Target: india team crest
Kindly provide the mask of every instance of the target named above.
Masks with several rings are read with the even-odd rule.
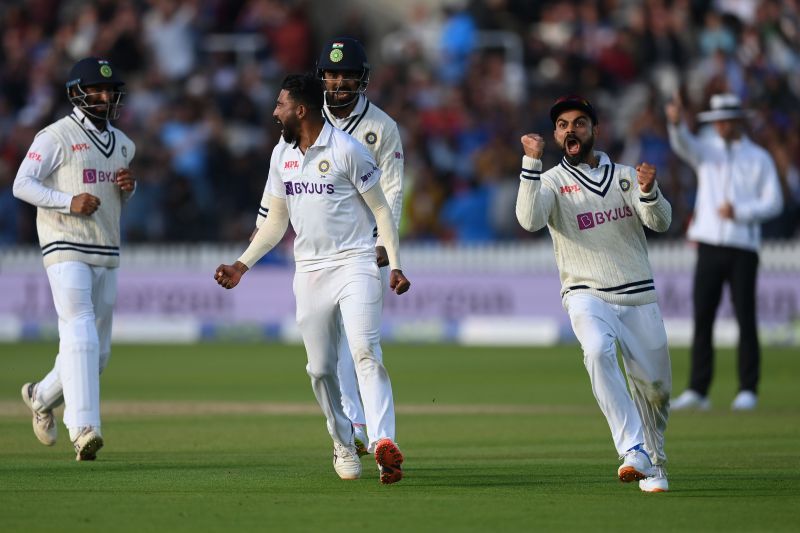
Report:
[[[627,192],[630,188],[631,184],[630,180],[623,178],[619,180],[620,188],[621,188],[623,192]]]
[[[110,66],[106,64],[105,64],[101,66],[100,70],[100,74],[104,77],[108,78],[112,76],[113,72]]]
[[[127,157],[128,153],[127,148],[126,146],[122,146],[121,151],[123,157]]]
[[[329,57],[332,62],[336,63],[340,62],[343,58],[343,53],[341,49],[335,48],[330,52],[330,53]]]
[[[377,141],[377,134],[373,132],[368,132],[365,136],[365,142],[368,144],[372,145],[376,143]]]
[[[318,164],[318,168],[319,172],[323,174],[327,173],[330,169],[330,162],[327,160],[323,160]]]

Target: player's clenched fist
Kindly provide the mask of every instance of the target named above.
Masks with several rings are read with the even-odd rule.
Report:
[[[132,192],[135,187],[135,179],[131,172],[129,168],[124,168],[117,171],[116,176],[116,184],[122,191],[127,192]]]
[[[233,265],[229,265],[221,264],[216,270],[214,278],[220,286],[227,289],[231,289],[237,286],[243,274],[249,270],[247,266],[237,260]]]
[[[641,192],[645,193],[649,193],[652,189],[654,185],[656,177],[656,167],[644,162],[636,167],[638,184]]]
[[[405,276],[402,271],[403,270],[395,269],[390,272],[389,287],[398,295],[402,294],[408,291],[411,285],[409,280]]]
[[[72,198],[70,206],[70,212],[73,214],[88,216],[92,214],[97,210],[101,203],[99,198],[89,193],[81,193]]]
[[[526,156],[536,159],[541,159],[545,144],[544,138],[538,134],[530,133],[522,136],[521,141]]]

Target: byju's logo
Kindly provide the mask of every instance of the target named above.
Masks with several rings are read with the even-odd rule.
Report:
[[[333,194],[335,189],[333,184],[329,183],[318,184],[301,182],[295,182],[287,181],[289,182],[284,182],[286,195],[315,194],[319,195],[324,194]]]
[[[594,212],[583,213],[577,215],[578,226],[580,230],[586,230],[606,223],[620,220],[626,218],[633,217],[633,212],[629,206],[624,206],[609,210]]]
[[[583,230],[591,228],[595,226],[594,220],[593,213],[583,213],[577,215],[578,226],[580,230]]]
[[[95,169],[83,169],[83,183],[97,183],[97,174]]]

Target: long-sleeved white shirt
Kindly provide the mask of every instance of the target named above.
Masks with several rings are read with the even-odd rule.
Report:
[[[754,143],[745,134],[738,140],[728,144],[716,134],[708,138],[701,138],[691,134],[685,124],[668,126],[670,144],[675,153],[694,169],[698,183],[694,214],[688,230],[688,239],[702,243],[758,251],[761,239],[761,222],[778,215],[784,202],[774,162],[768,152]],[[717,211],[726,202],[733,206],[734,220],[722,218]]]
[[[646,194],[639,190],[635,168],[613,164],[605,153],[595,152],[600,161],[596,169],[584,164],[572,166],[563,158],[559,165],[541,174],[542,161],[524,155],[515,215],[522,227],[529,231],[536,231],[547,225],[553,241],[555,255],[562,285],[561,298],[572,293],[590,293],[610,303],[624,305],[639,305],[656,302],[656,295],[643,226],[662,233],[669,227],[671,220],[671,206],[659,191],[657,184]]]

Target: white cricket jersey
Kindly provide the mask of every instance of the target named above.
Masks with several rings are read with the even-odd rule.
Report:
[[[307,272],[344,264],[360,262],[375,263],[373,228],[375,224],[374,218],[361,195],[380,181],[381,172],[368,151],[352,137],[326,122],[315,143],[303,154],[297,146],[282,142],[278,143],[272,153],[268,181],[269,194],[286,200],[291,224],[296,234],[294,249],[297,272]]]
[[[396,122],[377,106],[370,102],[365,96],[361,95],[351,114],[347,118],[339,119],[332,114],[327,106],[323,109],[323,114],[332,125],[349,134],[364,145],[373,157],[381,171],[380,185],[391,211],[396,226],[399,227],[402,210],[403,195],[404,155],[401,138]],[[268,212],[267,198],[268,186],[265,187],[256,223],[257,227],[261,225]]]
[[[64,261],[77,261],[99,266],[116,267],[119,263],[121,205],[133,194],[122,192],[116,184],[116,171],[128,167],[135,154],[135,144],[121,131],[108,124],[106,131],[99,131],[77,106],[71,114],[48,126],[38,133],[18,171],[14,185],[15,196],[37,207],[37,229],[45,266]],[[97,196],[102,203],[91,216],[74,215],[70,213],[70,205],[73,197],[84,192]]]
[[[612,304],[637,305],[656,302],[656,296],[643,225],[655,231],[666,231],[671,221],[671,207],[655,185],[648,195],[640,192],[635,168],[612,163],[606,154],[595,151],[600,163],[595,169],[583,164],[573,167],[564,158],[557,166],[541,174],[541,160],[523,156],[521,180],[516,209],[518,220],[526,230],[535,231],[547,225],[551,235],[562,285],[561,295],[584,292],[592,294]]]
[[[775,165],[769,153],[745,136],[729,145],[717,134],[708,139],[702,139],[691,134],[685,124],[681,122],[680,126],[670,125],[668,129],[671,148],[693,168],[697,176],[698,186],[693,218],[688,230],[688,239],[716,246],[726,246],[755,251],[759,249],[761,238],[760,223],[781,213],[783,202],[782,193]],[[735,220],[725,219],[720,216],[718,210],[725,201],[733,205]]]

